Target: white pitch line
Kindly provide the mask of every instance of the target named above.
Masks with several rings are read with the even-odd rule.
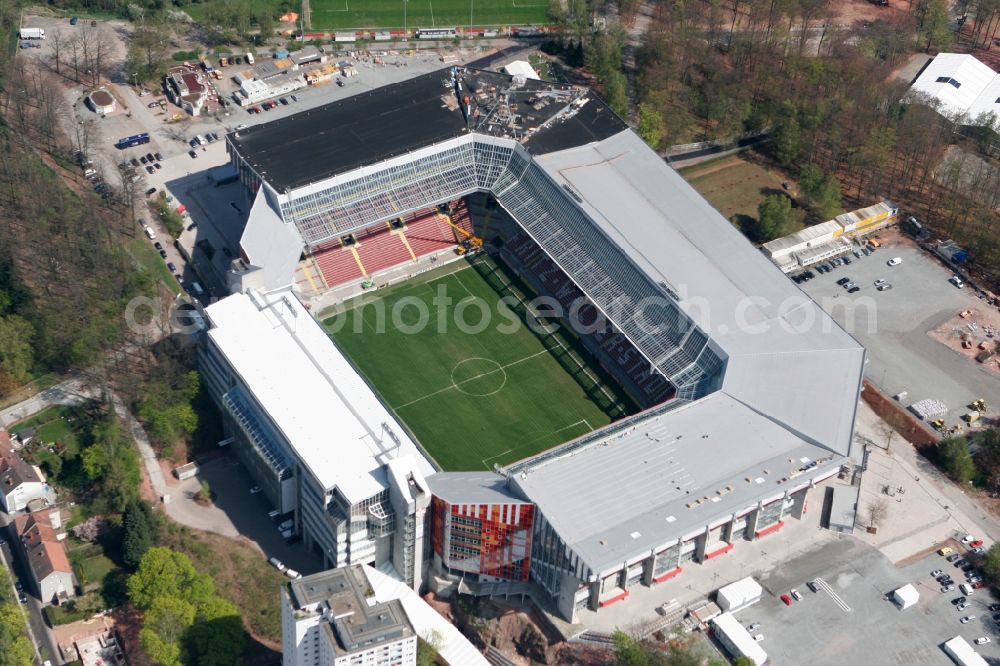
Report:
[[[548,352],[547,348],[543,350],[517,360],[505,365],[498,365],[497,369],[478,374],[458,382],[453,382],[448,386],[401,405],[393,407],[393,410],[398,410],[412,405],[425,399],[457,387],[465,383],[503,371],[510,367],[531,359]]]
[[[822,578],[816,578],[815,580],[819,587],[821,587],[835,602],[844,612],[850,612],[851,609],[836,592],[834,592],[830,585]]]

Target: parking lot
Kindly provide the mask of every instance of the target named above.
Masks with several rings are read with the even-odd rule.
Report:
[[[996,601],[985,588],[968,597],[969,607],[959,612],[952,603],[961,592],[940,593],[938,584],[929,576],[932,570],[943,569],[961,583],[963,574],[935,553],[903,568],[896,568],[878,551],[853,539],[844,538],[784,562],[760,579],[766,595],[756,604],[735,614],[745,626],[761,623],[754,632],[763,634],[762,646],[774,664],[799,664],[807,662],[813,666],[852,664],[890,666],[942,666],[953,663],[939,646],[959,634],[970,642],[981,636],[991,637],[991,644],[974,647],[990,661],[1000,659],[999,632],[986,606]],[[917,605],[902,611],[883,596],[906,583],[912,583],[921,595]],[[803,600],[786,607],[778,597],[794,587],[803,595]],[[821,577],[833,593],[809,591],[806,582]],[[975,620],[963,625],[959,618],[975,614]]]
[[[984,306],[970,288],[958,289],[947,281],[951,274],[940,262],[924,253],[911,242],[891,232],[882,235],[887,245],[870,256],[852,260],[852,265],[838,268],[802,284],[802,288],[867,348],[866,377],[891,395],[907,391],[906,406],[924,398],[937,398],[950,407],[946,422],[953,425],[968,409],[964,406],[978,398],[985,398],[988,405],[1000,405],[1000,377],[931,338],[927,333],[965,309]],[[835,281],[847,276],[861,288],[859,292],[849,295]],[[876,279],[885,279],[894,287],[881,293],[873,286]],[[902,258],[900,265],[889,267],[886,262],[893,257]]]

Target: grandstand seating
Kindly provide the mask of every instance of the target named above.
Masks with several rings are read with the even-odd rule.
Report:
[[[403,218],[406,227],[393,231],[387,222],[381,222],[353,234],[357,243],[353,246],[367,274],[372,275],[393,267],[413,261],[414,256],[420,257],[455,247],[458,241],[456,232],[440,218],[436,209],[425,209],[409,214]],[[333,246],[314,252],[313,257],[328,286],[333,287],[364,277],[353,252],[338,240]],[[471,216],[463,199],[450,204],[454,223],[471,233],[472,229]]]
[[[674,395],[674,388],[667,379],[653,369],[646,359],[624,335],[605,320],[604,325],[590,335],[590,346],[595,352],[611,360],[615,367],[607,369],[640,393],[638,398],[650,405],[665,401]],[[582,297],[586,302],[578,311],[580,320],[584,325],[591,324],[600,318],[600,314],[579,289],[533,240],[523,232],[519,231],[506,240],[504,253],[528,269],[540,286],[543,292],[555,298],[567,312],[574,311],[571,306]]]

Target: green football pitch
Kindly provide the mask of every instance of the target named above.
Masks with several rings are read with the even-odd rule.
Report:
[[[578,347],[579,342],[554,327],[541,331],[536,319],[531,320],[538,333],[525,324],[527,290],[488,257],[480,256],[470,261],[463,260],[348,303],[346,310],[323,322],[335,340],[434,459],[445,470],[481,470],[522,459],[579,436],[636,410],[633,404]]]
[[[417,28],[469,26],[510,26],[543,24],[551,22],[548,18],[549,2],[545,0],[415,0],[405,2],[405,19],[403,0],[309,0],[311,20],[310,30],[365,29],[397,29],[405,26],[412,30]]]

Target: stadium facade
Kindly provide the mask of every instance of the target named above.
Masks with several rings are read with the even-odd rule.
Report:
[[[626,599],[634,586],[666,584],[689,566],[776,531],[804,511],[809,491],[852,459],[853,424],[861,387],[865,350],[750,244],[588,89],[452,68],[228,135],[227,149],[253,203],[229,280],[234,295],[206,308],[210,326],[201,357],[207,384],[224,411],[238,451],[275,504],[296,516],[295,528],[333,567],[361,563],[390,566],[414,589],[439,578],[460,578],[465,585],[534,582],[566,619]],[[561,302],[583,301],[588,314],[607,323],[589,338],[588,348],[638,396],[644,410],[525,461],[484,473],[435,472],[431,461],[299,302],[293,276],[301,258],[336,250],[361,265],[354,236],[425,209],[462,199],[496,205],[506,223],[497,225],[499,240],[490,248],[534,287]]]

